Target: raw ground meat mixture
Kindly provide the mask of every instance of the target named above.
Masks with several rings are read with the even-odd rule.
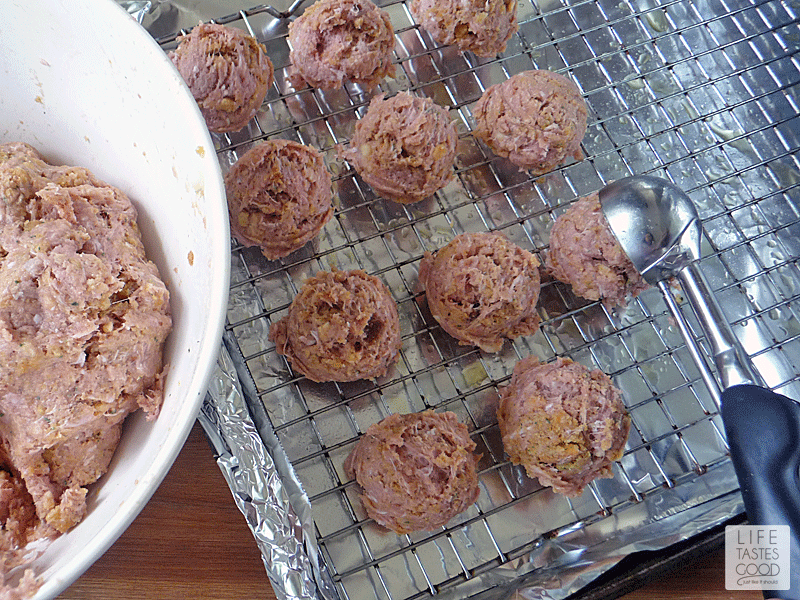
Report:
[[[538,329],[540,320],[536,310],[540,289],[539,262],[534,255],[514,244],[501,234],[495,233],[467,233],[459,235],[448,244],[434,253],[426,253],[421,262],[419,280],[425,291],[430,312],[444,330],[464,344],[476,345],[486,352],[500,352],[505,339],[534,334]]]
[[[504,157],[521,169],[530,171],[533,175],[541,175],[553,170],[571,157],[581,158],[580,145],[587,127],[587,107],[576,85],[565,76],[546,70],[530,70],[517,74],[502,82],[489,87],[482,95],[472,110],[475,121],[474,135],[485,143],[495,154]]]
[[[98,180],[85,168],[47,165],[33,148],[23,143],[0,144],[0,296],[0,546],[4,574],[20,560],[22,547],[35,540],[55,537],[76,525],[85,515],[87,487],[106,471],[118,441],[123,420],[131,412],[143,408],[149,420],[157,417],[163,398],[162,346],[171,328],[169,294],[154,264],[146,259],[136,220],[137,211],[123,192]]]
[[[607,306],[620,306],[625,304],[628,297],[634,297],[649,287],[628,257],[614,236],[603,213],[597,192],[575,202],[561,215],[557,218],[551,229],[549,252],[546,261],[549,272],[557,279],[571,286],[575,294],[589,300],[602,300]]]
[[[271,260],[287,256],[315,237],[333,214],[331,177],[324,163],[323,157],[316,149],[293,141],[281,140],[268,140],[250,149],[233,165],[224,178],[230,217],[232,234],[245,246],[259,246],[265,257]]]
[[[347,80],[371,89],[387,76],[393,75],[395,70],[392,60],[395,43],[394,32],[388,13],[378,7],[370,0],[317,0],[299,17],[289,25],[290,59],[296,72],[296,77],[292,77],[292,82],[297,88],[304,82],[313,87],[332,89],[342,86]]]
[[[218,133],[241,130],[259,109],[273,80],[274,70],[272,63],[266,54],[264,46],[242,30],[218,24],[208,23],[195,26],[189,34],[180,38],[178,47],[168,55],[184,79],[198,104],[210,131]]]
[[[476,468],[478,458],[473,452],[476,446],[470,437],[466,426],[458,421],[457,416],[451,412],[438,413],[428,410],[421,413],[401,415],[393,414],[370,426],[358,442],[345,461],[345,473],[359,484],[361,501],[368,515],[381,525],[399,534],[404,534],[416,531],[430,531],[442,526],[473,504],[480,495]]]
[[[455,124],[450,120],[448,111],[428,98],[417,97],[407,92],[401,92],[386,100],[381,94],[372,99],[365,116],[356,122],[354,133],[348,148],[338,147],[339,156],[350,162],[362,178],[381,196],[402,203],[414,203],[427,198],[446,185],[454,176],[453,167],[457,150],[458,137]]]
[[[342,382],[376,378],[385,375],[396,361],[401,343],[397,306],[385,284],[378,278],[357,270],[347,271],[321,272],[307,280],[290,306],[288,315],[273,324],[269,332],[269,340],[275,342],[277,352],[287,357],[293,368],[313,381],[320,382],[335,381]]]
[[[518,29],[517,16],[517,0],[412,0],[410,10],[415,19],[431,36],[440,45],[456,44],[461,50],[468,50],[481,57],[491,57],[505,50],[507,42]]]
[[[622,457],[631,422],[618,391],[613,385],[609,377],[597,369],[591,371],[584,366],[566,358],[559,358],[554,362],[542,364],[533,356],[518,362],[515,366],[510,384],[501,390],[497,415],[504,448],[513,463],[524,466],[528,475],[565,496],[576,497],[594,478],[612,478],[611,464]]]

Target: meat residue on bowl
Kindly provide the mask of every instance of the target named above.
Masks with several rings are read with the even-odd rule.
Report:
[[[146,258],[137,223],[137,211],[123,192],[101,181],[84,168],[49,165],[32,146],[22,143],[0,144],[0,525],[0,558],[4,582],[8,572],[26,558],[26,546],[35,541],[52,539],[74,527],[86,514],[87,487],[105,473],[118,442],[123,421],[128,414],[142,407],[149,419],[155,419],[163,401],[163,344],[172,326],[168,291],[155,265]]]

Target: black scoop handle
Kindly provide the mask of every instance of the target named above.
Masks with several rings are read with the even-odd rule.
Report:
[[[755,385],[736,385],[722,392],[722,416],[733,463],[739,482],[749,523],[753,525],[789,525],[791,546],[790,555],[790,586],[788,590],[764,591],[765,598],[800,600],[800,403],[784,396]]]

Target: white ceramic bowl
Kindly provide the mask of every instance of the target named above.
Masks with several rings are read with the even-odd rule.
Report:
[[[163,408],[157,420],[148,424],[139,412],[127,421],[120,445],[108,473],[90,490],[88,516],[75,528],[55,541],[33,565],[44,581],[36,600],[54,597],[85,571],[120,535],[141,510],[168,471],[195,421],[218,353],[228,294],[230,263],[229,225],[222,181],[213,146],[200,112],[178,73],[155,41],[113,0],[54,0],[32,3],[28,0],[4,0],[0,28],[0,142],[25,141],[37,148],[51,163],[85,166],[102,179],[126,191],[139,211],[139,222],[148,256],[156,263],[171,292],[174,327],[164,355],[170,365]]]

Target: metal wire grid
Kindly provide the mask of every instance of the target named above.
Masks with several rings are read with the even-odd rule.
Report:
[[[330,92],[291,88],[285,79],[289,66],[285,24],[266,6],[219,19],[246,29],[265,43],[276,68],[276,83],[255,120],[240,133],[214,137],[223,170],[257,142],[270,136],[294,139],[320,148],[334,177],[338,202],[335,216],[314,243],[281,261],[267,262],[257,250],[234,247],[228,329],[234,333],[273,426],[307,494],[313,512],[319,549],[342,598],[416,598],[442,593],[494,570],[515,564],[546,538],[580,535],[585,541],[613,534],[619,517],[654,497],[675,512],[733,491],[713,476],[730,468],[719,412],[655,289],[644,293],[624,310],[614,311],[576,297],[562,284],[545,280],[540,299],[541,332],[507,344],[497,356],[455,344],[434,322],[416,285],[418,260],[462,231],[497,230],[544,258],[551,223],[571,202],[613,180],[632,173],[654,173],[670,178],[694,198],[704,223],[704,269],[738,335],[771,388],[796,396],[800,370],[800,201],[798,90],[800,86],[798,6],[786,2],[609,0],[522,2],[519,7],[520,28],[501,57],[487,60],[436,45],[414,23],[404,1],[378,2],[390,13],[396,32],[397,77],[381,86],[387,95],[406,88],[448,107],[461,132],[455,181],[429,200],[407,207],[379,199],[335,154],[335,144],[346,143],[370,96],[354,85]],[[579,499],[566,500],[542,488],[506,460],[495,421],[497,388],[506,383],[516,360],[531,353],[546,361],[560,354],[609,373],[622,391],[634,424],[624,457],[614,468],[614,479],[595,481]],[[469,427],[482,455],[480,466],[481,496],[475,505],[438,532],[404,536],[385,533],[367,519],[341,465],[362,431],[391,412],[418,411],[429,407],[456,412]],[[270,324],[282,316],[303,281],[318,270],[359,268],[382,277],[394,294],[400,314],[403,345],[397,370],[378,382],[315,384],[294,375],[266,338]],[[586,158],[535,180],[490,153],[470,136],[470,108],[485,88],[530,67],[567,72],[580,87],[590,108],[590,124],[583,146]],[[175,35],[159,40],[167,51],[175,45]]]

